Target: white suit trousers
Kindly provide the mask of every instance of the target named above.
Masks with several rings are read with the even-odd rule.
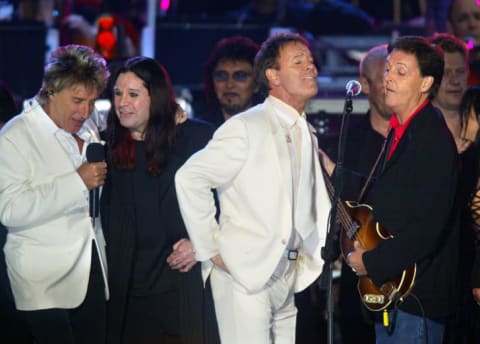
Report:
[[[296,318],[297,310],[294,303],[294,285],[296,276],[295,261],[290,262],[285,259],[290,267],[280,277],[274,274],[264,289],[255,293],[248,293],[245,288],[235,281],[230,274],[215,266],[211,273],[210,278],[217,320],[222,344],[295,344],[295,338]]]

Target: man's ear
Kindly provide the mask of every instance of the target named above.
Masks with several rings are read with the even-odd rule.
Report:
[[[434,82],[434,80],[433,76],[425,76],[427,77],[423,77],[423,78],[421,86],[421,91],[424,92],[428,92],[432,86]]]
[[[364,76],[360,76],[359,79],[360,85],[361,83],[361,88],[362,92],[366,95],[369,95],[370,92],[369,85],[367,78]]]
[[[279,81],[278,70],[277,70],[273,68],[268,68],[267,70],[266,68],[265,74],[267,79],[271,85],[278,85]]]

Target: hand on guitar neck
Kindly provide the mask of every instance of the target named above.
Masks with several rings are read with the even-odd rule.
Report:
[[[362,246],[359,241],[354,241],[354,250],[348,253],[347,257],[346,262],[351,268],[354,273],[358,276],[364,276],[368,275],[368,273],[365,266],[363,262],[363,254],[366,250]]]

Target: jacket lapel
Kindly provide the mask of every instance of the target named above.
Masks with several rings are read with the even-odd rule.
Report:
[[[266,119],[269,124],[274,146],[274,150],[272,153],[276,155],[277,166],[273,169],[279,174],[278,176],[281,182],[281,186],[285,191],[288,200],[291,204],[293,200],[292,187],[292,182],[291,163],[287,141],[289,138],[287,130],[281,126],[272,106],[266,100],[265,105],[266,109],[265,113]]]
[[[35,146],[38,151],[38,156],[40,156],[43,161],[47,162],[44,166],[51,166],[46,168],[52,170],[47,173],[53,173],[54,175],[61,174],[67,171],[71,171],[74,167],[72,162],[54,134],[49,132],[46,132],[38,118],[39,114],[35,111],[32,111],[25,113],[25,121],[30,123],[26,126],[31,130],[30,136],[34,142]],[[49,163],[54,160],[54,164]]]

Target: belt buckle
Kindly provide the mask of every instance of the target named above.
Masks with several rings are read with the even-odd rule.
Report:
[[[287,253],[287,259],[291,261],[293,261],[297,260],[298,254],[298,250],[288,250]]]

